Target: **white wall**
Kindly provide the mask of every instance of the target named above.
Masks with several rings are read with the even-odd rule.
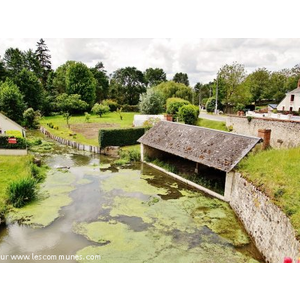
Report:
[[[14,130],[18,131],[22,133],[22,127],[16,124],[6,117],[2,115],[0,115],[0,130],[2,130],[2,134],[6,133],[5,132],[10,130]]]
[[[289,111],[291,106],[294,109],[292,110],[298,112],[300,107],[300,94],[298,93],[292,94],[294,93],[288,93],[285,98],[281,101],[277,107],[277,110],[282,111],[284,107],[284,111]],[[291,95],[294,95],[294,101],[290,101],[291,97]]]

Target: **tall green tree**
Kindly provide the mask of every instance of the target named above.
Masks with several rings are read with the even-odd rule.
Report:
[[[96,100],[99,101],[100,101],[107,98],[108,97],[109,83],[109,78],[102,62],[98,62],[95,66],[94,68],[90,68],[90,69],[93,74],[93,75],[97,82],[96,85]]]
[[[10,77],[13,78],[19,73],[23,70],[22,69],[26,67],[25,58],[25,57],[24,53],[17,48],[8,48],[5,52],[3,61],[4,59],[5,66],[8,72]]]
[[[222,66],[218,73],[218,94],[219,98],[226,107],[227,110],[229,105],[235,105],[239,103],[243,104],[247,104],[250,100],[250,96],[249,92],[248,87],[245,82],[246,72],[244,66],[234,61],[231,65],[225,64],[227,65]]]
[[[269,92],[270,98],[276,101],[276,102],[280,102],[285,96],[285,95],[288,90],[288,80],[290,75],[290,71],[285,69],[280,71],[272,72],[270,77],[269,88]],[[293,87],[296,88],[296,87],[297,86]]]
[[[42,39],[41,38],[39,42],[37,42],[37,48],[35,52],[36,57],[40,64],[41,70],[41,79],[44,86],[46,84],[49,72],[52,70],[51,63],[51,58],[50,51],[47,46],[44,40]]]
[[[138,70],[134,67],[127,67],[116,70],[113,74],[111,82],[110,94],[110,98],[116,98],[120,104],[138,105],[139,100],[139,96],[146,91],[146,86],[144,76],[142,72]]]
[[[145,82],[149,88],[157,85],[163,82],[167,81],[166,76],[166,74],[163,69],[159,68],[147,68],[144,73]]]
[[[78,94],[81,96],[82,100],[87,102],[90,108],[93,106],[96,99],[96,81],[92,73],[86,65],[80,62],[76,62],[68,67],[66,71],[66,90],[67,94]]]
[[[42,69],[39,61],[36,54],[31,50],[33,49],[29,49],[29,50],[24,52],[24,57],[25,65],[24,67],[28,70],[34,72],[35,75],[39,78],[43,77],[42,76]]]
[[[146,114],[153,115],[161,113],[164,111],[164,99],[160,92],[159,92],[153,88],[148,88],[146,92],[146,93],[140,95],[140,101],[139,105],[140,111],[142,114]]]
[[[179,72],[181,73],[176,73],[173,78],[173,81],[179,83],[186,84],[184,85],[189,86],[189,82],[188,75],[185,73]]]
[[[23,117],[23,113],[25,109],[25,105],[23,101],[23,97],[17,85],[15,85],[11,79],[7,78],[5,82],[4,83],[0,83],[0,111],[2,112],[8,117],[13,120],[20,123]]]
[[[0,56],[0,82],[5,80],[5,79],[7,75],[7,74],[4,62],[3,61]]]
[[[255,104],[257,100],[267,99],[270,97],[269,90],[271,72],[269,71],[265,68],[259,68],[249,75],[247,76],[246,81],[249,87],[249,90],[251,94],[251,100],[255,102]]]
[[[66,76],[67,70],[71,65],[75,65],[77,63],[74,61],[67,61],[66,63],[62,65],[57,68],[54,74],[54,78],[52,79],[52,83],[56,94],[66,93]]]
[[[177,83],[173,81],[168,81],[162,83],[155,87],[153,88],[158,91],[163,95],[164,101],[165,101],[169,98],[180,98],[185,100],[192,101],[193,94],[193,90],[189,87],[181,83]]]
[[[35,110],[39,110],[42,108],[42,104],[45,96],[43,87],[41,83],[37,77],[34,73],[24,68],[16,77],[14,81],[18,86],[20,91],[24,97],[23,100],[28,108],[30,107],[34,109]]]

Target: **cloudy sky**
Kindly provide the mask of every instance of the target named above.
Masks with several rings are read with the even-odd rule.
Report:
[[[242,39],[235,38],[231,39],[222,38],[218,39],[169,39],[165,38],[153,39],[135,38],[127,39],[123,38],[119,39],[78,39],[74,38],[64,39],[44,38],[52,56],[52,63],[54,70],[68,60],[82,61],[89,66],[93,66],[99,61],[103,62],[109,74],[119,68],[130,66],[134,66],[142,71],[149,67],[164,69],[169,80],[177,72],[187,73],[192,85],[198,82],[206,83],[213,79],[221,66],[235,61],[245,65],[248,74],[257,68],[265,67],[271,71],[286,68],[290,68],[300,63],[300,39],[250,39],[246,38]],[[35,49],[38,38],[25,39],[21,38],[0,38],[0,55],[2,59],[6,49],[10,47],[17,47],[22,50]]]

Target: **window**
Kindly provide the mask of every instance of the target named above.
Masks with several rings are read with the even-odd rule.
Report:
[[[292,112],[293,111],[293,107],[290,107],[290,110],[288,111]]]
[[[285,109],[284,105],[282,108],[282,111],[286,110]]]
[[[294,99],[295,95],[291,95],[290,101],[294,101]]]

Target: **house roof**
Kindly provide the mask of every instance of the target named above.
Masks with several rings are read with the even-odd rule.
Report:
[[[6,116],[1,113],[0,112],[0,117],[2,117],[6,119],[7,120],[20,128],[21,130],[26,131],[25,128],[24,128],[20,125]]]
[[[143,144],[180,157],[217,169],[227,172],[231,171],[238,163],[257,143],[261,141],[261,138],[241,135],[200,127],[165,121],[161,121],[144,134],[138,141]]]
[[[297,88],[287,93],[288,94],[293,94],[300,93],[300,87],[297,87]]]
[[[276,109],[278,105],[276,104],[269,104],[268,106],[272,108],[272,109]]]

